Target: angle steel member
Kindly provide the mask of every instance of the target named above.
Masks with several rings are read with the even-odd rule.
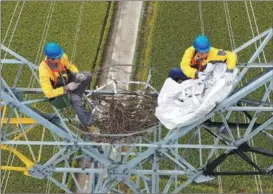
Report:
[[[130,174],[130,169],[126,168],[128,167],[124,165],[123,164],[124,167],[122,171],[118,171],[117,168],[118,167],[123,165],[116,164],[111,164],[113,165],[108,166],[107,171],[108,174],[107,174],[109,181],[123,181],[127,179],[128,179],[128,178]]]
[[[246,83],[243,87],[237,86],[231,95],[220,103],[208,114],[190,125],[171,131],[166,131],[159,123],[151,127],[147,136],[135,135],[131,142],[116,141],[112,143],[106,142],[96,142],[93,136],[89,139],[83,138],[84,134],[73,125],[74,119],[65,115],[65,111],[55,110],[55,114],[60,120],[62,124],[50,122],[42,112],[33,110],[33,105],[37,103],[45,103],[45,98],[32,99],[26,98],[28,94],[41,94],[41,88],[27,88],[18,86],[20,76],[22,76],[22,67],[27,66],[31,72],[36,84],[40,84],[36,73],[38,66],[1,44],[1,51],[9,54],[13,59],[1,59],[1,65],[19,67],[13,83],[3,75],[1,79],[1,115],[0,119],[1,131],[1,149],[17,156],[27,167],[15,167],[11,164],[2,162],[1,170],[16,170],[40,179],[48,179],[67,193],[79,192],[84,193],[124,192],[128,191],[144,193],[177,193],[193,182],[200,183],[213,180],[215,176],[252,175],[273,175],[273,164],[265,164],[261,167],[252,155],[273,158],[273,153],[265,147],[260,147],[251,143],[257,137],[273,142],[272,125],[273,127],[272,104],[269,100],[273,87],[273,63],[254,63],[273,36],[273,28],[270,28],[234,50],[237,54],[254,43],[260,43],[257,49],[247,62],[237,66],[241,68],[239,77],[241,82],[250,69],[262,67],[264,71],[254,79]],[[111,90],[103,90],[107,86],[123,82],[115,80],[95,90],[86,90],[86,96],[92,106],[92,96],[113,95],[121,94],[125,96],[138,92]],[[252,170],[234,170],[220,171],[218,167],[235,154],[242,161],[246,162]],[[150,83],[151,77],[157,74],[150,68],[147,82],[132,81],[128,84],[144,85],[145,89],[150,89],[153,97],[158,93]],[[53,146],[57,152],[43,164],[41,159],[45,150],[44,146]],[[257,90],[261,91],[261,99],[247,99],[249,95]],[[87,178],[84,183],[77,179],[76,174],[88,174]],[[249,122],[242,122],[235,114],[242,114]],[[40,138],[34,139],[30,136],[30,132],[35,132]],[[47,131],[51,136],[51,141],[46,141],[45,135]],[[112,134],[113,138],[117,136],[125,137],[129,134]],[[71,189],[68,180],[72,181],[76,191]],[[24,149],[17,150],[15,146],[11,148],[12,145],[23,146]],[[62,180],[56,177],[56,173],[62,175]],[[219,120],[212,120],[215,115],[219,116]],[[30,153],[30,158],[26,158],[25,152]],[[82,166],[78,164],[80,160],[84,161]],[[263,118],[258,117],[263,113]],[[93,161],[88,164],[87,160]]]
[[[49,177],[47,176],[52,176],[52,175],[54,171],[54,166],[50,165],[51,166],[46,166],[39,164],[37,164],[33,166],[29,171],[29,175],[30,175],[37,178],[42,179]]]

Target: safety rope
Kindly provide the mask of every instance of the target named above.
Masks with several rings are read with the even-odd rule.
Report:
[[[198,2],[199,12],[201,27],[201,32],[204,36],[205,31],[204,33],[204,22],[203,17],[202,6],[202,2],[200,1]]]
[[[233,32],[231,23],[231,19],[229,14],[228,3],[224,1],[223,2],[224,6],[224,10],[225,14],[226,22],[228,30],[229,37],[230,43],[230,47],[231,45],[232,51],[235,47],[235,43],[233,37]],[[218,176],[217,178],[218,182],[218,189],[219,193],[223,193],[224,192],[223,189],[223,181],[222,176]],[[219,166],[221,165],[217,166],[217,171],[221,172],[221,167]],[[215,153],[216,157],[220,156],[219,155],[218,150],[216,150]],[[216,141],[218,139],[217,137]],[[213,118],[214,120],[214,117]]]
[[[53,1],[55,2],[51,2],[50,5],[46,20],[44,27],[42,36],[40,42],[38,50],[36,55],[35,64],[39,64],[37,63],[42,60],[43,54],[42,50],[45,45],[45,43],[48,33],[53,14],[55,7],[55,3],[57,2]],[[32,73],[31,76],[28,86],[28,88],[32,88],[36,82],[33,80],[35,77]],[[35,73],[39,72],[37,71],[39,70],[34,70]],[[26,96],[27,99],[28,95],[28,93]]]
[[[80,10],[79,12],[79,16],[77,24],[75,36],[74,41],[72,52],[71,59],[72,63],[74,60],[76,55],[77,45],[79,38],[78,39],[81,27],[83,13],[84,7],[84,3],[86,2],[81,2]]]
[[[251,8],[252,14],[254,21],[254,22],[256,29],[257,35],[259,35],[260,34],[259,29],[257,23],[257,21],[254,11],[252,4],[252,3],[250,0],[249,3]],[[262,52],[265,64],[266,62],[267,64],[267,61],[264,50]],[[262,40],[260,39],[259,41],[261,45],[262,41]]]
[[[231,46],[233,50],[236,48],[235,41],[233,34],[232,28],[231,21],[229,13],[228,2],[224,2],[225,11],[226,15],[226,17],[229,33]],[[259,193],[259,188],[257,179],[256,175],[254,176],[257,190]],[[240,138],[240,131],[238,125],[237,127],[237,133],[239,136]],[[243,117],[244,117],[245,122],[249,122],[250,121],[246,118],[245,114]],[[239,86],[241,87],[243,86],[242,79],[239,83]],[[251,158],[253,158],[253,153],[251,153]],[[247,77],[245,81],[247,82]]]
[[[255,36],[255,35],[254,31],[253,26],[249,12],[248,6],[246,1],[245,0],[245,5],[246,11],[248,18],[249,23],[252,35],[253,39]],[[256,51],[258,49],[257,42],[255,42],[254,44],[255,46]],[[261,60],[259,55],[258,58],[259,63],[261,63]]]
[[[257,185],[257,192],[259,193],[263,193],[262,185],[261,180],[260,174],[255,176],[255,181]],[[250,16],[249,11],[247,4],[247,2],[245,2],[245,5],[247,12],[250,28],[251,28],[252,36],[255,37],[255,34],[253,28],[253,24],[252,24]],[[250,1],[250,6],[252,14],[252,15],[256,29],[257,33],[257,35],[259,35],[259,31],[256,18],[255,15],[254,10],[252,6],[252,4]],[[251,154],[251,159],[256,163],[258,163],[256,154]],[[267,61],[266,59],[264,50],[262,52],[265,63]],[[251,140],[250,143],[253,147],[254,146],[254,142],[252,138]],[[257,51],[258,47],[256,41],[255,44],[255,48]],[[261,63],[261,59],[259,54],[258,59],[260,64]],[[266,90],[268,89],[267,85],[266,84],[264,85]],[[263,70],[261,67],[260,72],[264,71]],[[260,40],[259,39],[261,45],[262,42],[260,38]],[[268,97],[269,103],[270,101],[270,97]]]
[[[56,3],[55,1],[50,3],[49,11],[48,12],[46,21],[43,32],[41,40],[39,45],[39,49],[38,49],[36,57],[35,64],[39,64],[37,63],[42,60],[43,56],[43,52],[41,52],[44,46],[45,46],[46,38],[47,37],[50,26],[51,20],[52,22],[52,18],[55,8]],[[51,193],[50,190],[52,183],[48,178],[47,181],[45,192],[47,193]],[[38,157],[38,161],[40,160],[39,156],[41,155],[43,146],[41,145],[39,150]],[[43,132],[42,139],[42,141],[44,136],[45,130],[45,128],[43,128]],[[56,146],[54,146],[53,149],[53,155],[56,148]],[[39,55],[40,53],[40,57]],[[33,87],[33,84],[32,85]]]
[[[44,29],[42,39],[40,43],[40,44],[36,58],[36,62],[37,61],[39,52],[43,46],[42,43],[46,41],[44,40],[47,34],[49,28],[49,24],[47,28],[46,30],[46,28],[48,20],[49,20],[49,23],[50,23],[53,11],[50,11],[54,9],[55,2],[54,1],[52,5],[52,2],[50,5],[49,12]],[[8,183],[10,172],[11,171],[9,171],[6,179],[5,179],[5,175],[6,171],[5,170],[3,180],[6,180],[6,181],[5,186],[5,188],[3,192],[5,192],[6,186]],[[34,77],[32,73],[29,83],[28,88],[29,88],[33,86],[35,82],[36,81],[31,79]],[[31,147],[29,147],[30,152],[34,161],[36,161],[36,156],[35,158],[34,153]],[[10,163],[8,159],[8,164],[6,165],[12,166],[13,164],[14,158],[15,158],[13,153],[13,157]],[[21,9],[19,16],[21,16],[22,10],[25,2],[24,2]],[[11,42],[12,38],[13,38],[13,34],[15,33],[16,28],[15,28],[11,37],[11,38],[10,42]],[[20,19],[20,17],[18,17],[17,21],[15,26],[17,27],[17,25]],[[20,113],[20,117],[18,113],[17,114],[18,119],[21,118],[22,114],[23,113]],[[38,155],[38,156],[41,155],[42,148],[40,145],[40,151]],[[27,135],[24,132],[24,136],[27,141],[28,141]],[[26,95],[26,99],[28,99],[28,95]],[[48,19],[49,17],[50,15],[50,19]],[[45,33],[46,31],[46,35],[44,35]],[[17,147],[18,146],[14,147],[17,148]],[[10,44],[9,42],[9,46]],[[22,127],[21,125],[20,127]],[[11,152],[10,154],[12,154]],[[17,9],[17,6],[16,7]],[[42,137],[43,139],[43,136]]]
[[[232,41],[233,47],[232,49],[235,49],[236,45],[235,44],[234,35],[233,37],[233,32],[234,31],[230,30],[230,40]],[[259,185],[260,184],[261,184],[260,180],[259,178],[259,182],[258,184],[257,175],[254,175],[257,191],[258,192],[260,192]],[[226,9],[227,15],[229,19],[229,22],[228,22],[230,26],[230,29],[232,29],[232,27],[229,13],[229,9],[226,1]],[[243,117],[244,117],[244,121],[249,123],[250,122],[248,118],[247,119],[245,114]],[[240,131],[238,125],[237,127],[237,133],[239,136],[240,138]],[[252,161],[255,155],[256,158],[256,154],[255,153],[253,157],[253,153],[249,154],[251,155],[251,156]],[[239,86],[242,87],[243,85],[242,80],[239,82]],[[249,19],[251,28],[252,28],[251,23],[250,17]],[[247,10],[247,14],[249,17],[248,8]],[[247,81],[247,76],[245,79],[246,83]],[[253,36],[254,38],[254,35]]]
[[[21,9],[19,13],[19,17],[18,15],[15,25],[13,29],[12,34],[11,36],[7,47],[9,48],[11,43],[16,30],[21,17],[22,12],[24,7],[25,1],[23,1]],[[4,56],[4,60],[5,59],[7,55],[7,51]]]
[[[38,64],[42,59],[44,55],[42,51],[45,45],[46,39],[48,35],[48,33],[52,19],[53,14],[55,9],[56,2],[54,1],[55,2],[51,2],[49,8],[46,20],[44,27],[42,36],[40,42],[38,50],[36,55],[35,64]]]
[[[5,43],[5,41],[9,33],[9,31],[13,22],[14,17],[16,13],[17,8],[20,2],[21,1],[18,1],[14,9],[12,17],[10,20],[10,22],[5,35],[4,39],[2,41],[3,46]]]
[[[254,11],[251,0],[249,3],[251,8],[252,14],[254,21],[255,26],[256,28],[256,32],[258,36],[260,34],[258,26],[256,17]],[[267,60],[265,55],[265,51],[263,49],[262,52],[263,58],[265,63],[267,63]],[[262,40],[260,38],[259,41],[260,45],[262,44]],[[266,84],[264,85],[266,90],[268,90],[268,88]],[[257,50],[257,44],[255,41],[255,47]],[[260,58],[258,58],[260,63],[261,63],[260,56],[257,56]],[[260,68],[261,72],[263,72],[263,68],[262,67]],[[268,101],[271,102],[270,96],[269,98],[268,96]],[[254,34],[253,32],[253,36],[254,38]],[[273,113],[272,114],[273,116]]]
[[[231,21],[229,13],[228,2],[224,1],[223,0],[225,14],[226,18],[226,22],[227,24],[230,41],[230,44],[233,51],[235,48],[235,44],[233,35],[232,24],[231,26]]]
[[[22,13],[24,6],[25,2],[23,2],[21,6],[21,9],[18,16],[14,27],[10,38],[8,42],[8,46],[7,47],[9,48],[13,38],[14,34],[16,30]],[[5,193],[7,186],[9,178],[10,172],[11,171],[4,171],[4,173],[2,177],[1,188],[2,188],[3,184],[4,186],[4,190],[1,192]],[[16,12],[17,12],[17,8],[19,4],[19,1],[18,1],[15,7],[12,18],[11,19],[9,24],[8,29],[5,36],[3,43],[7,37],[7,35],[11,26],[11,25],[13,22],[14,17]],[[12,163],[13,163],[15,155],[14,154],[10,152],[8,157],[7,164],[8,166],[11,158],[11,164]],[[7,55],[7,52],[6,52],[3,58],[5,59]],[[1,70],[3,66],[3,65],[1,62]],[[17,145],[15,145],[14,147],[16,150],[17,146]],[[6,175],[8,177],[5,179]],[[11,157],[11,155],[12,156],[12,160]],[[4,183],[5,180],[5,184],[2,183]]]

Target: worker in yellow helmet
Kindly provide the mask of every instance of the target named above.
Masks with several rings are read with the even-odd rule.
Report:
[[[56,43],[50,41],[45,47],[45,53],[46,57],[41,63],[39,67],[39,73],[40,83],[42,90],[47,98],[51,100],[59,96],[69,93],[72,101],[72,105],[75,110],[78,117],[82,125],[84,130],[88,130],[92,123],[91,113],[85,110],[82,103],[82,96],[86,89],[90,86],[91,78],[92,78],[91,73],[87,72],[88,71],[79,72],[78,68],[73,64],[69,60],[63,49]]]
[[[183,55],[182,60],[180,64],[180,68],[172,68],[169,72],[169,77],[176,81],[180,80],[183,81],[189,79],[197,79],[203,80],[206,78],[206,74],[203,71],[207,68],[208,64],[212,65],[215,63],[220,63],[222,62],[227,64],[227,68],[225,76],[228,84],[235,82],[231,74],[236,66],[237,61],[237,57],[235,53],[230,51],[227,51],[211,47],[209,39],[205,35],[200,35],[195,38],[192,46],[187,49]]]

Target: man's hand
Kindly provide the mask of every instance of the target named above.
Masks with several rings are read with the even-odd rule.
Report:
[[[203,72],[198,72],[198,74],[197,75],[200,80],[203,81],[207,78],[207,74]]]
[[[231,71],[226,71],[224,75],[224,76],[226,80],[226,82],[228,85],[235,84],[236,80],[233,76],[233,72]]]
[[[215,67],[212,63],[207,63],[206,67],[204,71],[204,73],[210,73],[214,71]]]
[[[77,73],[76,76],[75,81],[76,83],[80,83],[88,78],[82,73]]]
[[[80,83],[71,82],[65,86],[64,87],[65,94],[66,93],[70,91],[74,91],[73,90],[77,89],[80,84]]]

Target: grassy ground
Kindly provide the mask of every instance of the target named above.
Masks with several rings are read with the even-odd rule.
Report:
[[[227,23],[226,10],[223,2],[202,2],[202,21],[200,18],[199,6],[198,2],[157,2],[152,5],[152,15],[147,14],[148,17],[146,21],[147,26],[142,29],[150,29],[143,33],[144,40],[142,51],[139,51],[137,59],[135,59],[136,65],[140,67],[147,66],[152,66],[155,72],[151,82],[158,89],[160,89],[171,67],[178,67],[184,52],[192,43],[195,36],[203,31],[210,38],[211,42],[214,47],[229,50],[234,49],[253,37],[252,28],[255,35],[258,33],[255,25],[255,19],[260,33],[272,26],[273,20],[273,2],[254,2],[250,3],[240,2],[228,2],[227,5],[231,23],[232,31],[230,34]],[[223,185],[223,192],[258,192],[255,178],[254,176],[232,176],[230,177],[221,177]],[[193,184],[186,188],[183,192],[220,192],[219,187],[218,180],[216,179],[210,183],[198,185],[199,184]],[[244,168],[244,170],[250,170],[244,162],[240,162],[238,157],[232,157],[221,166],[221,170],[238,170]],[[261,185],[262,191],[272,193],[273,187],[270,186],[273,180],[272,176],[255,177],[261,179]],[[239,62],[247,62],[255,50],[255,45],[238,54]],[[259,62],[272,61],[273,45],[269,43],[264,53],[265,59],[262,54]],[[254,140],[257,147],[262,147],[266,146],[270,149],[269,142],[262,136],[257,136]],[[270,165],[273,161],[258,156],[258,162],[261,166],[266,165]],[[139,67],[135,75],[145,77],[146,72]],[[254,70],[248,73],[247,79],[254,77],[258,72]],[[253,95],[254,98],[261,99],[262,89]],[[251,6],[253,7],[255,18],[252,16]],[[163,185],[168,181],[163,179],[162,181]],[[240,120],[245,121],[241,114]],[[248,12],[250,16],[250,23],[248,17]],[[194,162],[192,158],[190,162]]]
[[[102,56],[105,42],[104,40],[109,28],[107,23],[112,15],[109,11],[113,10],[113,3],[103,2],[29,2],[24,3],[10,2],[1,2],[1,40],[4,45],[15,51],[30,61],[38,65],[42,59],[43,55],[40,44],[45,42],[54,41],[58,42],[63,48],[74,64],[78,66],[80,70],[86,70],[91,71],[99,64]],[[7,178],[2,170],[2,185],[1,192],[12,193],[43,193],[47,192],[52,193],[61,192],[56,186],[50,183],[50,190],[48,190],[47,181],[25,176],[21,173],[11,172],[6,185]],[[11,85],[15,77],[15,73],[18,68],[4,66],[2,70],[2,77]],[[42,163],[46,162],[52,155],[54,150],[52,146],[45,147],[43,149],[40,161]],[[27,88],[30,83],[30,72],[24,68],[22,78],[19,82],[19,86]],[[42,132],[42,128],[37,128],[28,134],[29,140],[41,140]],[[18,149],[31,158],[29,148],[22,146]],[[2,152],[2,164],[4,165],[8,159],[8,152]],[[36,159],[38,159],[39,147],[32,146]],[[49,132],[45,132],[45,140],[53,140]],[[9,30],[8,29],[9,24],[16,6],[17,6],[14,17]],[[14,166],[18,165],[22,166],[22,163],[15,158]],[[43,111],[49,110],[44,108],[48,106],[43,103]],[[51,18],[47,14],[53,11]],[[39,87],[38,82],[32,87]],[[19,15],[21,8],[23,9],[20,17]],[[13,35],[13,28],[17,26],[15,30]],[[59,181],[61,177],[55,176]],[[17,18],[19,22],[16,24]]]

